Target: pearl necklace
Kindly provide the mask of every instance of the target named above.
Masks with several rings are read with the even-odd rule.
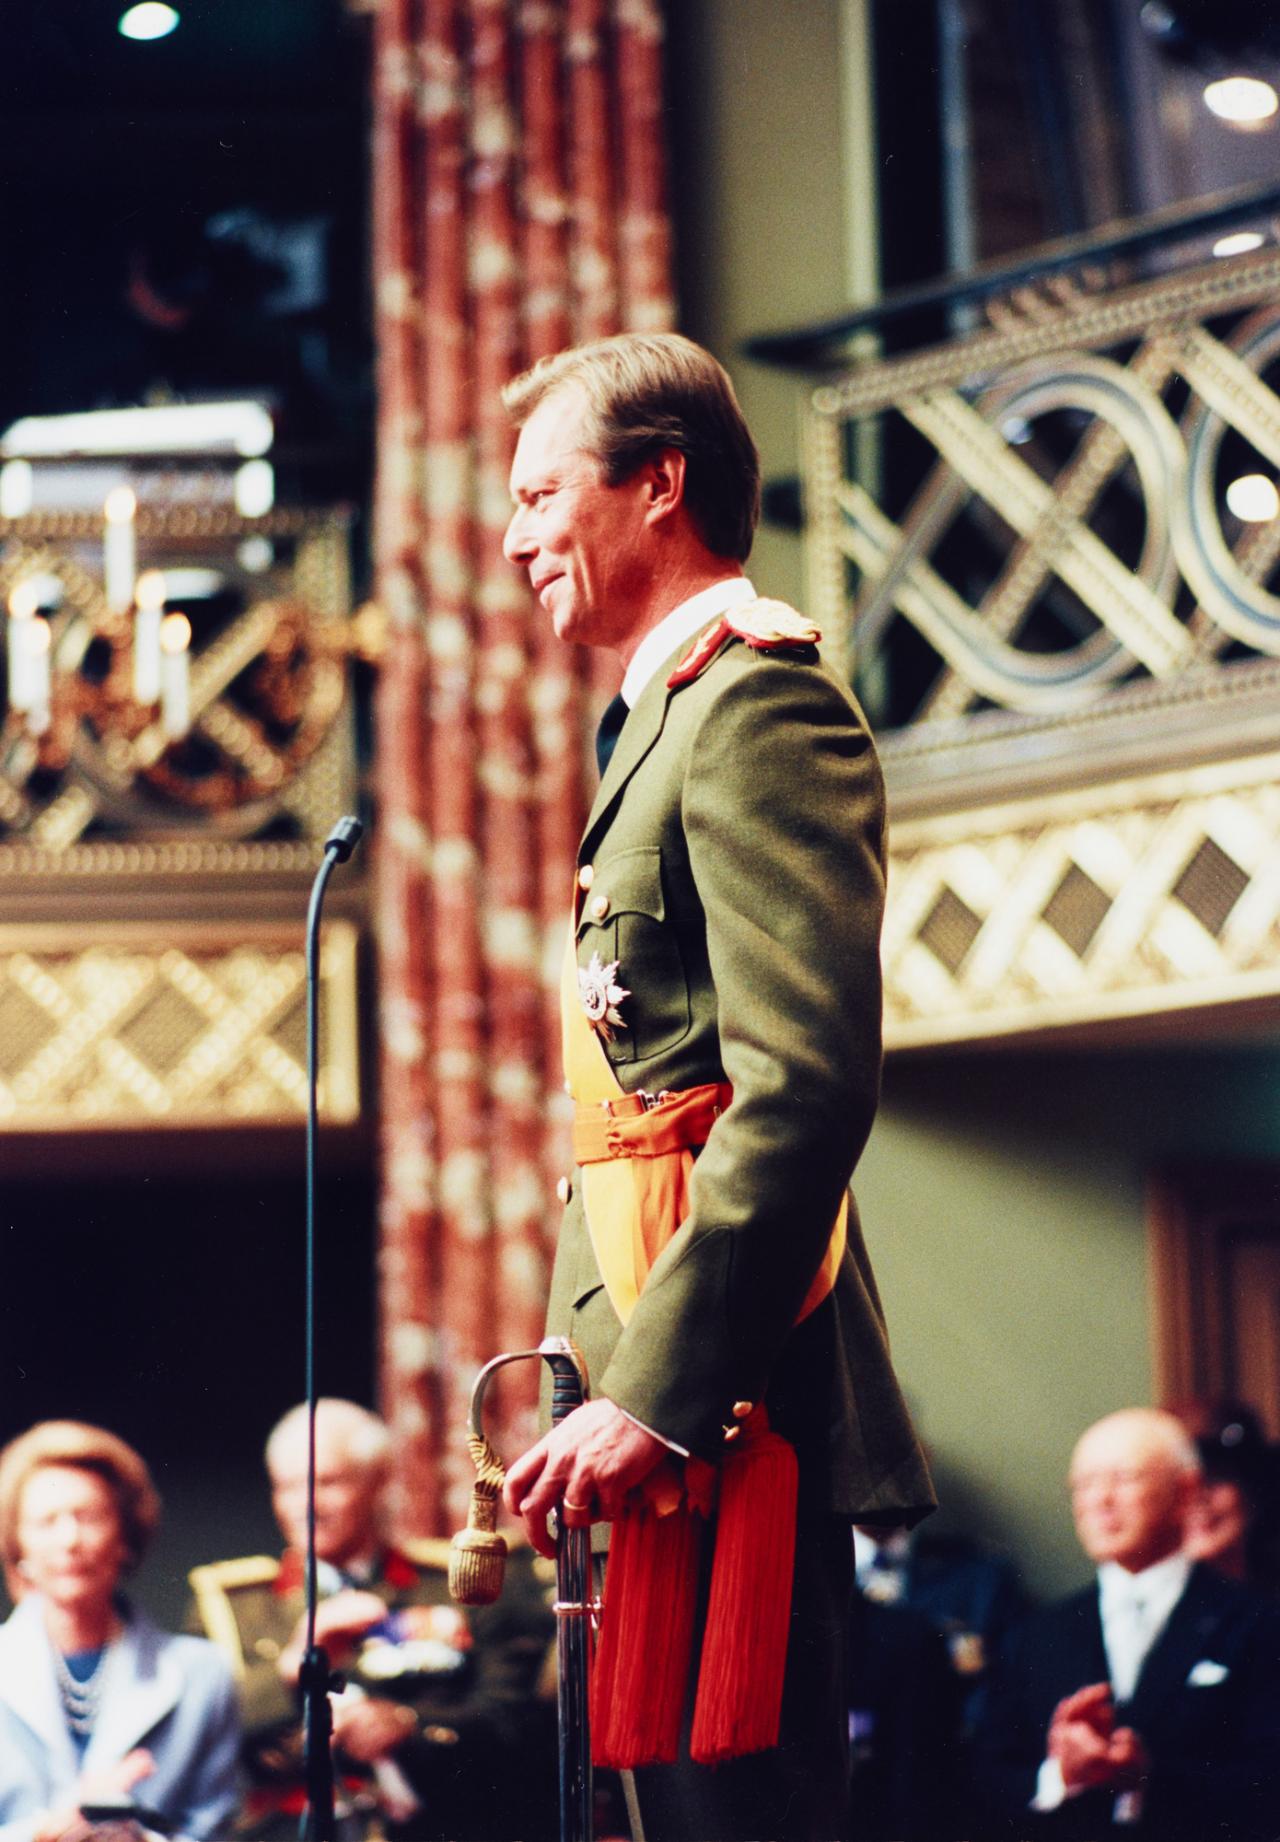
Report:
[[[78,1680],[71,1671],[56,1644],[53,1648],[56,1679],[67,1723],[76,1736],[87,1739],[93,1729],[102,1700],[104,1668],[109,1646],[103,1645],[91,1674],[83,1681]]]

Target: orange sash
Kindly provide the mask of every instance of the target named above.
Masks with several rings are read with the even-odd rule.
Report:
[[[716,1542],[690,1748],[692,1758],[708,1765],[776,1744],[788,1637],[798,1464],[791,1446],[771,1431],[761,1405],[732,1430],[719,1468]],[[609,1299],[625,1325],[658,1256],[689,1219],[694,1156],[734,1098],[728,1083],[714,1083],[655,1096],[624,1091],[580,1002],[575,928],[571,926],[561,984],[562,1038],[567,1085],[575,1103],[574,1147],[588,1232]],[[600,1642],[592,1674],[590,1720],[595,1764],[627,1768],[676,1758],[694,1620],[697,1525],[711,1510],[711,1467],[690,1458],[670,1491],[654,1488],[664,1471],[630,1497],[613,1529]],[[799,1316],[813,1311],[833,1286],[846,1242],[847,1195]]]
[[[705,1144],[717,1118],[732,1102],[732,1089],[726,1082],[652,1096],[625,1092],[580,1001],[575,936],[571,928],[561,982],[562,1041],[566,1082],[576,1105],[573,1134],[575,1160],[581,1170],[581,1191],[588,1232],[607,1294],[622,1324],[627,1323],[654,1262],[689,1217],[694,1152]],[[797,1317],[800,1322],[828,1295],[834,1285],[846,1244],[848,1197],[843,1197],[824,1256]]]

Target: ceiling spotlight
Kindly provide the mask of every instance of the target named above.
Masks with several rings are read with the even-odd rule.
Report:
[[[1251,474],[1236,478],[1227,487],[1225,496],[1228,508],[1241,522],[1264,523],[1274,520],[1280,511],[1280,494],[1272,480],[1263,474]]]
[[[139,3],[128,8],[118,21],[118,30],[123,37],[140,41],[155,40],[169,35],[179,24],[180,16],[176,9],[160,0],[139,0]]]
[[[1235,126],[1250,127],[1259,125],[1274,116],[1280,106],[1280,100],[1274,87],[1261,79],[1238,75],[1217,80],[1207,84],[1202,94],[1206,105],[1215,116]]]
[[[1217,240],[1212,247],[1213,257],[1228,257],[1247,253],[1262,246],[1264,239],[1262,233],[1251,231],[1242,231],[1225,235]]]

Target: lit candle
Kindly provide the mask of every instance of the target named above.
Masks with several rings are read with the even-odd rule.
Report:
[[[159,639],[161,654],[161,725],[164,733],[170,740],[184,737],[190,727],[189,652],[191,636],[191,623],[185,614],[175,612],[164,617],[160,624]]]
[[[160,636],[167,582],[162,571],[148,570],[138,577],[136,585],[137,614],[135,618],[133,642],[133,695],[139,703],[152,704],[159,698],[161,690],[161,649]]]
[[[33,617],[20,623],[26,643],[29,699],[27,706],[27,728],[32,734],[41,735],[50,725],[52,632],[47,619]]]
[[[32,579],[24,579],[15,585],[9,596],[9,619],[7,625],[7,690],[9,707],[16,712],[23,713],[31,708],[32,677],[30,663],[29,632],[39,605],[38,593]]]
[[[104,583],[107,602],[111,610],[127,610],[133,603],[136,571],[136,546],[135,519],[137,504],[135,494],[128,486],[118,486],[108,494],[104,506],[105,525],[104,538]]]

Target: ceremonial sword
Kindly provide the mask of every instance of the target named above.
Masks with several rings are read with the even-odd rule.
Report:
[[[556,1592],[557,1694],[560,1816],[560,1842],[592,1842],[593,1823],[588,1694],[593,1633],[600,1606],[593,1593],[589,1528],[566,1528],[557,1517]],[[452,1597],[462,1604],[492,1604],[501,1593],[508,1544],[496,1528],[497,1501],[506,1472],[483,1431],[483,1399],[489,1381],[499,1368],[517,1361],[543,1359],[552,1370],[552,1423],[557,1424],[588,1398],[589,1386],[584,1356],[570,1339],[558,1336],[545,1338],[537,1349],[500,1354],[481,1368],[472,1390],[468,1420],[468,1444],[477,1473],[466,1528],[453,1537],[448,1581]]]

